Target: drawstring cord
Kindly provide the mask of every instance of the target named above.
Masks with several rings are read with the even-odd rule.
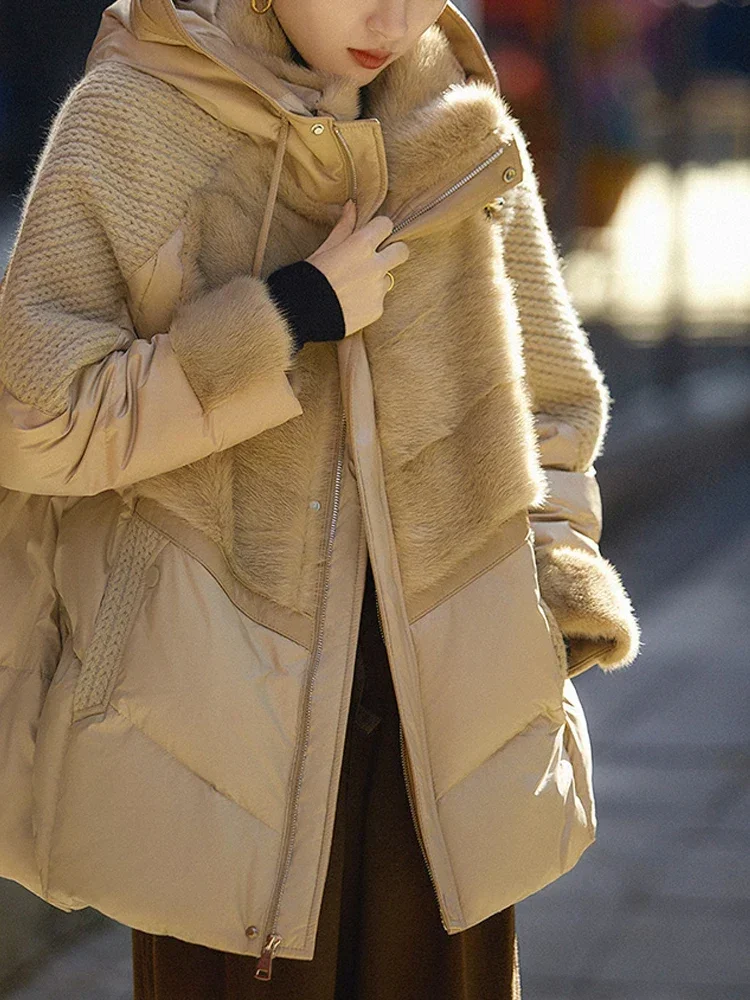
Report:
[[[291,125],[289,119],[282,119],[281,134],[277,147],[276,154],[265,211],[256,248],[252,271],[253,277],[259,277],[264,256],[272,217],[277,197],[281,172]]]

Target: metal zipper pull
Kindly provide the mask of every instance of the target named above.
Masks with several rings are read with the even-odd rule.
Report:
[[[270,981],[272,974],[272,962],[276,951],[280,945],[282,938],[279,934],[270,933],[267,937],[256,966],[254,977],[261,980]]]
[[[457,191],[506,152],[514,143],[508,142],[498,148],[469,172],[425,205],[419,208],[394,225],[391,235],[396,233],[449,197]],[[508,167],[508,176],[506,182],[508,182],[517,176],[518,171],[513,167]]]

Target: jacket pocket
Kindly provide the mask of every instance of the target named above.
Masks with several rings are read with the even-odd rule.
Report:
[[[69,724],[72,695],[80,668],[80,662],[75,653],[71,637],[66,636],[56,667],[42,704],[32,762],[30,788],[31,802],[29,831],[36,865],[37,882],[30,887],[38,896],[58,908],[69,911],[77,907],[74,901],[62,898],[50,892],[49,883],[50,857],[58,812],[58,803],[63,782],[71,729]]]
[[[563,677],[569,677],[569,667],[568,656],[562,631],[551,608],[541,596],[539,602],[549,626],[550,636],[553,645],[558,659],[558,663]]]
[[[108,705],[131,627],[144,596],[147,572],[158,554],[168,541],[163,534],[137,515],[133,515],[128,520],[110,571],[93,626],[91,638],[83,657],[73,696],[72,723],[104,712]]]

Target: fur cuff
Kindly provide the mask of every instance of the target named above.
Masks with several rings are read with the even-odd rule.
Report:
[[[600,554],[566,545],[541,546],[536,552],[540,594],[554,615],[557,623],[569,645],[568,661],[570,676],[574,675],[597,663],[606,671],[630,665],[640,650],[640,629],[628,595],[615,567]]]
[[[295,348],[292,330],[288,322],[273,300],[266,282],[253,276],[241,275],[224,285],[177,309],[169,330],[172,346],[189,381],[205,412],[235,393],[247,388],[254,381],[292,368]]]

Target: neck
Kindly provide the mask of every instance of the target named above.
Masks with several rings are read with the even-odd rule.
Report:
[[[301,66],[307,68],[311,68],[296,48],[289,37],[277,16],[278,23],[289,46],[292,61]]]
[[[290,41],[291,55],[292,60],[298,65],[302,66],[306,68],[310,68],[309,64],[307,63],[298,51]]]

